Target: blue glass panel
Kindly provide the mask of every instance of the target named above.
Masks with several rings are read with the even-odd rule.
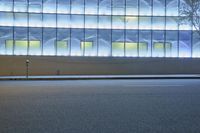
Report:
[[[85,32],[85,42],[92,42],[92,48],[85,48],[84,51],[84,55],[87,56],[97,56],[97,30],[86,29]]]
[[[142,57],[150,57],[151,55],[151,31],[147,30],[140,30],[139,33],[139,45],[143,45],[144,44],[148,45],[146,50],[146,48],[141,49],[139,52],[139,56]]]
[[[0,54],[2,55],[6,55],[4,54],[8,55],[12,55],[13,53],[13,45],[11,44],[10,46],[6,46],[6,41],[11,41],[12,43],[13,37],[13,28],[11,27],[0,27]]]
[[[166,15],[169,16],[178,16],[178,0],[166,0]]]
[[[56,15],[54,14],[43,14],[43,26],[46,27],[56,27]]]
[[[193,31],[193,54],[192,52],[193,57],[197,58],[198,57],[199,59],[200,55],[200,35],[196,32],[198,31]]]
[[[13,26],[13,13],[0,12],[0,26]]]
[[[41,55],[42,53],[42,29],[40,28],[29,28],[29,47],[28,54],[31,55]],[[36,44],[40,46],[32,46],[31,42],[32,44],[32,42],[36,42],[40,44]],[[33,44],[34,45],[34,43]]]
[[[84,41],[84,30],[82,29],[72,29],[71,32],[71,56],[79,56],[83,55],[83,51],[81,49],[81,42]]]
[[[126,16],[125,19],[126,29],[138,29],[138,17]]]
[[[98,5],[97,7],[98,3],[98,0],[85,0],[85,14],[97,14],[97,13]]]
[[[166,31],[166,43],[168,43],[172,44],[172,49],[170,53],[166,52],[166,57],[178,57],[178,31]]]
[[[110,56],[111,54],[111,30],[99,30],[98,43],[98,56]]]
[[[153,17],[153,22],[152,29],[157,30],[165,30],[165,17]]]
[[[40,13],[42,12],[42,0],[29,0],[29,12]]]
[[[42,14],[29,14],[29,26],[32,27],[42,27]]]
[[[85,28],[89,28],[96,29],[97,27],[97,16],[93,16],[89,15],[91,16],[85,16]]]
[[[57,13],[60,13],[63,14],[61,13],[68,14],[70,13],[70,0],[57,0],[58,5],[57,6]]]
[[[27,13],[14,13],[14,19],[15,17],[14,21],[14,25],[16,26],[27,27],[28,26],[28,22],[27,15],[28,17]]]
[[[99,14],[102,15],[111,15],[111,0],[99,0]]]
[[[115,15],[124,15],[125,13],[125,0],[112,0],[112,8],[113,6],[112,10],[112,14]]]
[[[13,0],[0,0],[0,11],[12,11],[13,9],[12,10],[13,6]]]
[[[178,30],[178,21],[177,17],[166,17],[166,29],[169,30]]]
[[[138,14],[143,15],[151,15],[151,14],[152,10],[151,12],[152,6],[152,0],[140,0],[140,13]]]
[[[151,21],[151,17],[139,17],[139,29],[151,29],[152,26]]]
[[[138,48],[137,46],[139,41],[138,38],[138,30],[126,30],[125,33],[126,31],[125,46],[126,52],[125,50],[125,55],[129,57],[129,56],[133,56],[134,57],[138,56]],[[136,48],[135,46],[136,44]],[[132,45],[134,46],[131,46]]]
[[[153,35],[152,42],[153,43],[152,46],[153,51],[151,52],[153,52],[152,55],[154,57],[164,57],[165,55],[165,45],[164,47],[165,42],[164,35],[164,31],[153,31]]]
[[[111,29],[111,16],[99,16],[99,24],[98,28],[103,29]]]
[[[17,12],[27,12],[28,8],[28,4],[27,0],[15,0],[14,3],[14,11]]]
[[[60,55],[64,56],[62,55],[66,56],[70,54],[69,51],[70,53],[70,29],[58,29],[57,32],[57,41],[60,41],[65,42],[65,43],[67,47],[66,48],[62,48],[62,50],[57,49],[57,55]]]
[[[124,51],[125,49],[124,38],[125,40],[124,30],[112,30],[112,56],[123,56],[125,55]]]
[[[71,20],[70,22],[71,18],[70,20],[70,15],[57,15],[57,27],[60,28],[70,28],[71,24]]]
[[[52,56],[50,55],[55,55],[56,51],[55,47],[56,35],[56,29],[52,28],[44,28],[43,31],[43,55],[48,55]]]
[[[14,46],[15,44],[14,49],[14,54],[17,55],[27,55],[28,49],[28,29],[23,27],[17,27],[13,29],[15,30],[14,33],[14,39],[15,43]]]
[[[138,1],[140,0],[126,0],[126,15],[138,15]]]
[[[112,19],[112,29],[124,29],[125,27],[125,20],[124,16],[113,16]]]
[[[84,14],[84,0],[72,0],[71,3],[71,14]]]
[[[71,27],[74,28],[84,28],[84,16],[82,15],[71,15]]]
[[[43,13],[56,13],[56,0],[43,0]]]
[[[153,0],[153,16],[165,16],[165,0]]]
[[[191,31],[179,31],[179,57],[191,57],[191,39],[192,39],[191,35]]]

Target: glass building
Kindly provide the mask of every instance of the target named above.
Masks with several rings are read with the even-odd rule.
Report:
[[[193,26],[189,22],[179,23],[179,19],[182,17],[179,12],[182,4],[184,4],[184,0],[0,0],[0,55],[14,55],[69,56],[97,56],[142,57],[200,57],[200,42],[199,37]]]

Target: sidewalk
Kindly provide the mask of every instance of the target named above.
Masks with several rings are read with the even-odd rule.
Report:
[[[185,74],[187,75],[64,75],[56,76],[58,75],[41,76],[28,76],[28,78],[25,76],[0,76],[0,80],[89,80],[112,79],[200,79],[200,75],[189,75]]]

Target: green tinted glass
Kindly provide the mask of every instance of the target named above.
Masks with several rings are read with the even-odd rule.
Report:
[[[126,51],[136,51],[138,46],[137,47],[137,43],[126,43]]]
[[[21,41],[17,40],[16,42],[15,40],[15,45],[16,49],[27,49],[28,45],[28,41]]]
[[[124,43],[122,42],[113,42],[112,45],[112,49],[115,50],[123,50],[124,48]]]
[[[92,49],[93,45],[93,42],[81,42],[81,49],[87,49],[85,50],[89,49]]]
[[[29,48],[35,50],[40,49],[40,41],[29,41]]]
[[[68,45],[66,41],[57,41],[57,49],[60,50],[66,50],[68,47]]]

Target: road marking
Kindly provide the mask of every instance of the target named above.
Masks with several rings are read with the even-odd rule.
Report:
[[[124,86],[131,87],[183,87],[185,85],[126,85]]]

